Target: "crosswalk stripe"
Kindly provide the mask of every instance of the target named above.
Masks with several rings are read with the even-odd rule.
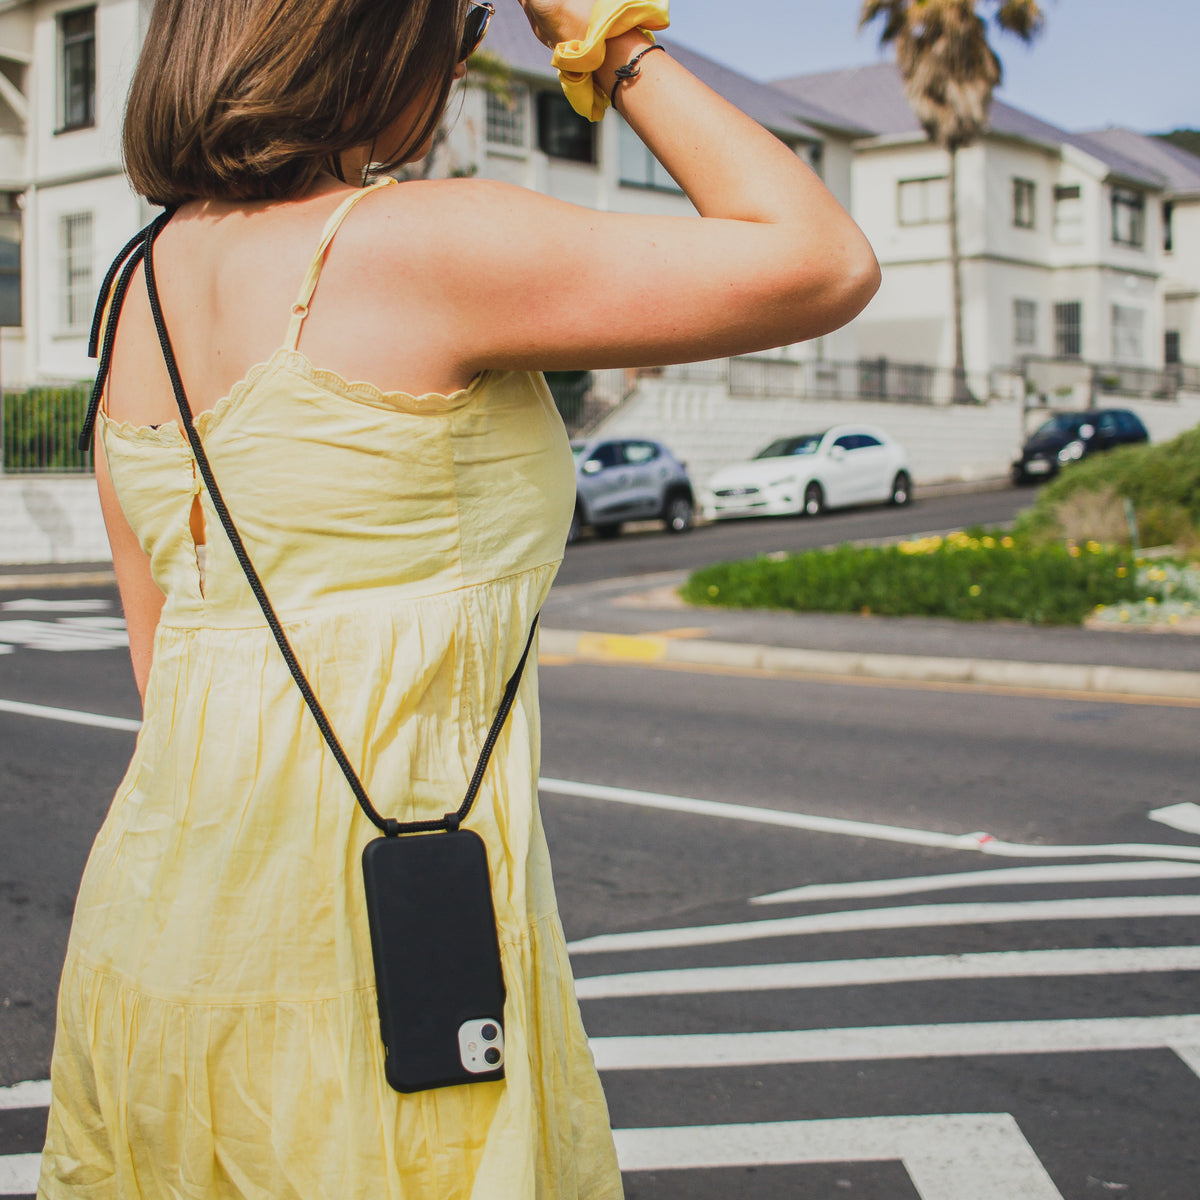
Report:
[[[569,943],[568,950],[574,955],[736,943],[761,939],[838,932],[854,932],[890,929],[943,927],[989,923],[1002,923],[1132,919],[1200,915],[1200,894],[1139,897],[1109,897],[1038,901],[918,905],[833,912],[727,924],[598,935]]]
[[[614,1130],[620,1166],[625,1171],[661,1171],[674,1169],[901,1160],[921,1200],[1062,1200],[1062,1196],[1010,1114],[968,1114],[859,1118],[771,1123]]]
[[[141,728],[141,721],[135,720],[8,700],[0,700],[0,712],[5,712],[44,719],[49,719],[86,726],[136,732]]]
[[[859,986],[918,981],[1083,976],[1200,970],[1200,946],[1181,947],[1115,948],[974,953],[898,958],[760,964],[740,966],[653,971],[579,978],[575,985],[579,1000],[649,996]]]
[[[1134,881],[1200,877],[1200,865],[1152,860],[1127,862],[1047,865],[958,872],[938,875],[807,885],[758,896],[749,901],[754,905],[868,898],[970,888]]]
[[[0,1196],[17,1196],[36,1193],[41,1156],[37,1154],[19,1154],[21,1155],[0,1156]]]
[[[1080,845],[1011,843],[982,832],[957,835],[779,809],[714,801],[543,777],[538,788],[547,793],[635,806],[651,809],[895,843],[983,853],[991,856],[1034,859],[1099,857],[1154,858],[1200,862],[1200,847],[1166,844],[1127,843]]]
[[[1200,1044],[1200,1015],[1160,1017],[1056,1020],[828,1029],[699,1035],[652,1035],[592,1038],[591,1047],[598,1068],[603,1071],[745,1066],[790,1063],[831,1062],[1032,1054],[1085,1053],[1191,1047]]]
[[[11,1109],[46,1107],[50,1104],[51,1096],[50,1080],[37,1080],[20,1082],[11,1086],[0,1088],[0,1110]]]

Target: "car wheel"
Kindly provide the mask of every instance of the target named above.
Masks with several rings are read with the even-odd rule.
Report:
[[[670,497],[666,502],[663,519],[664,528],[670,533],[683,533],[688,531],[693,527],[694,509],[692,501],[687,495],[679,493]]]
[[[576,543],[579,539],[581,533],[582,521],[580,510],[578,506],[574,509],[566,539],[566,544],[570,545]]]
[[[597,524],[593,526],[593,532],[598,539],[610,540],[619,537],[622,529],[622,525],[619,521],[615,523],[609,523]]]
[[[904,506],[910,503],[912,498],[912,486],[911,479],[907,472],[901,471],[896,474],[892,483],[889,503],[894,506]]]
[[[804,514],[810,517],[818,516],[823,512],[825,505],[825,499],[822,486],[814,481],[809,483],[804,492],[803,507]]]

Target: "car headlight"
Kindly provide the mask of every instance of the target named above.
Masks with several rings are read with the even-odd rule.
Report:
[[[1080,440],[1074,440],[1062,448],[1058,454],[1058,459],[1060,463],[1066,463],[1081,459],[1085,452],[1085,444]]]

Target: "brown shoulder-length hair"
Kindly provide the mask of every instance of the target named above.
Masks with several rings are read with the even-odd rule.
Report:
[[[333,156],[354,146],[370,144],[407,109],[421,114],[401,147],[379,147],[391,156],[383,164],[388,170],[406,159],[433,133],[449,96],[468,0],[156,0],[134,75],[124,119],[123,157],[133,187],[154,204],[171,205],[199,198],[243,200],[291,198],[304,193]]]

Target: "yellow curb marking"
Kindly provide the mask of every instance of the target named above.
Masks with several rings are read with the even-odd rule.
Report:
[[[607,634],[582,633],[578,638],[577,653],[578,657],[639,662],[659,662],[667,658],[667,642],[660,638]]]
[[[642,636],[655,636],[659,638],[674,639],[700,639],[708,637],[710,631],[706,628],[700,627],[685,627],[676,629],[656,631],[652,634]]]

